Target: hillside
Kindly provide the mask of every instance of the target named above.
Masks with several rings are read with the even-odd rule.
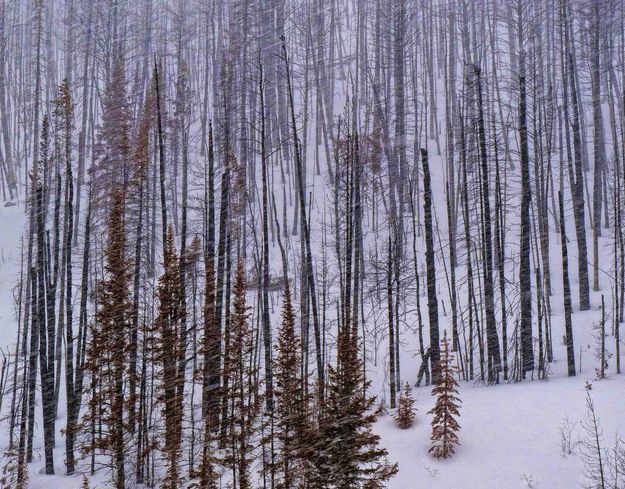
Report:
[[[0,439],[2,488],[109,488],[160,487],[164,488],[457,489],[625,487],[624,403],[625,381],[621,372],[621,329],[625,308],[625,152],[625,5],[617,0],[408,0],[124,1],[38,0],[3,3],[0,9],[0,307]],[[403,431],[393,422],[405,383],[414,387],[415,425]],[[459,413],[440,395],[436,405],[443,424],[431,441],[435,392],[448,387],[449,376],[458,382]],[[459,444],[448,458],[436,459],[428,449],[452,437],[457,418]],[[443,338],[449,338],[450,358],[446,364]]]

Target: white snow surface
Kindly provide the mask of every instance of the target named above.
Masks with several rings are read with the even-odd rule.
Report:
[[[574,425],[572,436],[574,444],[584,435],[580,423],[585,414],[587,392],[592,395],[602,430],[602,443],[606,450],[611,449],[618,434],[625,432],[625,418],[622,414],[625,403],[625,375],[616,375],[614,357],[610,359],[607,380],[596,381],[593,332],[592,327],[599,320],[601,292],[592,292],[591,311],[577,312],[576,270],[570,264],[574,310],[573,321],[578,371],[581,351],[581,372],[574,378],[566,378],[566,351],[563,342],[563,330],[559,238],[552,233],[551,251],[552,255],[554,361],[547,380],[527,380],[521,383],[491,386],[460,382],[461,414],[460,445],[452,459],[436,460],[428,454],[431,416],[427,414],[434,404],[430,386],[414,389],[417,413],[415,426],[405,431],[395,427],[391,412],[380,417],[375,427],[389,453],[389,460],[399,464],[399,473],[388,484],[388,489],[499,489],[528,488],[571,489],[584,484],[584,470],[580,447],[575,448],[572,455],[562,455],[560,445],[560,427],[566,417]],[[25,221],[23,207],[0,208],[0,323],[0,345],[5,352],[14,348],[16,330],[14,288],[19,276],[21,234]],[[57,423],[56,475],[48,476],[43,473],[43,453],[41,429],[35,432],[35,460],[29,467],[29,487],[36,489],[71,489],[80,487],[82,476],[64,477],[63,450],[64,403],[61,401]],[[419,361],[415,354],[416,334],[406,330],[401,355],[403,380],[414,384]],[[386,363],[379,359],[376,367],[370,358],[366,370],[373,381],[372,393],[383,399],[388,389],[385,375]],[[92,487],[105,488],[108,474],[102,471],[91,479]],[[6,447],[8,432],[5,418],[0,433],[0,447]],[[441,311],[441,329],[450,327],[450,318]],[[3,417],[8,413],[10,396],[6,393],[2,409]],[[575,263],[575,246],[569,241],[570,262]],[[608,351],[614,352],[613,337],[608,335],[606,341]],[[609,291],[607,276],[602,275],[602,286]],[[606,328],[611,333],[611,318]],[[369,234],[368,242],[375,238]]]
[[[429,411],[434,403],[430,387],[415,388],[417,416],[413,428],[401,430],[395,426],[391,412],[380,417],[374,428],[389,453],[389,461],[399,463],[399,472],[388,484],[388,489],[570,489],[581,487],[585,483],[584,468],[580,447],[576,447],[570,455],[561,454],[561,425],[566,418],[574,425],[572,436],[574,445],[584,434],[580,424],[586,413],[586,395],[592,395],[602,431],[601,441],[605,450],[610,450],[619,434],[625,435],[625,374],[616,374],[614,357],[610,358],[606,379],[597,382],[593,327],[600,319],[601,292],[606,295],[606,309],[611,308],[610,276],[602,270],[600,274],[600,292],[591,292],[591,310],[582,312],[577,309],[577,258],[571,204],[567,202],[567,229],[577,376],[569,379],[566,374],[566,350],[562,340],[564,335],[560,241],[550,216],[550,246],[553,293],[551,297],[554,361],[549,366],[548,379],[486,386],[482,383],[460,382],[460,445],[451,459],[437,461],[428,452],[431,431]],[[5,353],[14,349],[17,330],[14,289],[20,274],[21,239],[25,224],[24,207],[0,207],[0,346]],[[440,327],[451,333],[448,293],[442,256],[446,253],[447,226],[445,215],[444,164],[433,143],[429,149],[436,222],[443,243],[436,240]],[[60,431],[65,424],[64,402],[60,402],[55,455],[55,476],[44,475],[40,404],[36,406],[35,459],[29,467],[29,487],[35,489],[72,489],[81,487],[82,472],[75,477],[64,476],[64,438]],[[320,217],[332,205],[325,176],[312,176],[312,158],[309,154],[307,183],[313,199],[312,225],[315,267],[320,267]],[[416,320],[413,312],[402,315],[401,379],[414,385],[420,361],[416,340]],[[507,211],[509,230],[506,237],[508,292],[513,298],[517,296],[518,272],[513,261],[518,258],[518,214],[513,201]],[[371,392],[380,400],[388,397],[386,346],[387,338],[378,338],[382,346],[375,362],[370,353],[367,358],[367,372],[372,382]],[[385,254],[387,234],[384,225],[376,236],[364,218],[366,256],[376,243],[381,254]],[[0,425],[0,452],[6,447],[8,436],[6,417],[10,406],[10,394],[4,394]],[[607,270],[612,264],[611,231],[606,231],[599,245],[606,251],[602,258]],[[606,350],[615,353],[612,320],[608,309]],[[108,474],[101,470],[90,480],[93,488],[105,489]],[[280,258],[276,243],[272,243],[272,274],[278,273]],[[422,273],[421,307],[424,317],[427,343],[427,310]],[[518,168],[510,174],[510,190],[516,200]],[[289,266],[295,268],[298,245],[289,249]],[[280,294],[273,292],[273,318],[279,313]],[[420,236],[418,243],[420,271],[423,263],[423,240]],[[514,328],[514,316],[508,316],[509,339]],[[378,318],[378,327],[385,335],[385,319]],[[459,286],[460,302],[465,303],[466,290]],[[380,313],[368,303],[365,315]],[[281,194],[276,191],[276,206],[282,208]],[[374,339],[365,337],[369,353]],[[286,207],[290,225],[293,207]],[[377,307],[385,314],[386,306],[384,302]],[[460,257],[459,276],[464,274]],[[368,323],[365,327],[369,333],[374,327]],[[590,232],[587,228],[590,256]],[[79,472],[88,470],[79,464]],[[476,352],[476,375],[479,369]]]

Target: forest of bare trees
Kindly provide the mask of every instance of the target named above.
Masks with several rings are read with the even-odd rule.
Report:
[[[381,443],[375,422],[386,409],[403,409],[399,426],[413,426],[412,385],[451,397],[437,400],[435,425],[453,414],[453,425],[433,430],[435,457],[449,457],[457,444],[458,386],[529,382],[579,373],[582,363],[599,364],[597,378],[620,371],[620,332],[625,306],[625,0],[0,0],[0,187],[3,209],[0,232],[19,235],[19,260],[2,286],[11,288],[11,318],[3,317],[0,410],[6,435],[0,487],[25,489],[38,456],[46,475],[98,476],[113,488],[382,488],[400,469]],[[578,335],[590,331],[595,318],[600,326],[599,361],[582,352]]]

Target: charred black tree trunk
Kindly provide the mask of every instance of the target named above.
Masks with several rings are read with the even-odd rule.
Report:
[[[424,201],[424,219],[426,250],[426,264],[427,286],[428,305],[430,336],[430,361],[432,376],[432,382],[436,385],[439,381],[441,376],[440,361],[440,348],[438,316],[438,302],[436,292],[436,274],[434,250],[434,239],[432,219],[432,192],[427,150],[421,147],[421,155],[423,171]]]
[[[568,269],[568,258],[567,241],[563,197],[561,191],[558,194],[559,199],[560,229],[562,261],[563,277],[563,292],[565,323],[565,337],[567,352],[567,356],[568,376],[576,376],[575,366],[574,337],[573,339],[571,296]]]

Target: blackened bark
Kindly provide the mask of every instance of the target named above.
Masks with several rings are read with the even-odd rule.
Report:
[[[325,378],[322,360],[320,324],[318,314],[317,300],[315,286],[315,278],[312,260],[312,254],[310,242],[310,233],[309,224],[307,220],[306,200],[305,193],[303,175],[303,165],[301,152],[295,117],[295,109],[292,86],[291,75],[291,68],[287,53],[285,39],[282,37],[282,48],[286,71],[288,102],[290,107],[291,119],[290,123],[292,132],[296,171],[296,177],[298,188],[298,196],[300,212],[301,226],[305,243],[305,263],[307,280],[309,291],[309,297],[313,315],[313,325],[315,337],[317,372],[318,382],[319,398],[323,400],[325,389]]]
[[[432,383],[437,384],[441,378],[440,359],[438,312],[438,304],[436,292],[436,275],[434,251],[434,241],[432,219],[432,195],[430,175],[427,149],[421,148],[421,155],[423,171],[424,201],[424,217],[426,252],[426,267],[428,306],[429,318],[430,340],[430,361],[432,376]]]
[[[522,378],[526,372],[534,369],[534,357],[532,345],[532,302],[531,279],[530,250],[530,231],[531,227],[530,216],[531,194],[530,169],[527,127],[527,103],[525,69],[525,54],[523,46],[521,10],[519,8],[519,46],[520,50],[519,59],[519,99],[518,114],[522,193],[520,214],[521,228],[519,274],[520,300],[521,319],[520,320],[521,366]]]
[[[593,290],[599,291],[599,248],[598,239],[601,235],[601,224],[602,218],[601,214],[603,197],[603,184],[606,153],[604,135],[604,128],[601,101],[601,79],[600,64],[602,52],[600,48],[601,28],[601,13],[600,2],[593,2],[593,12],[590,55],[591,61],[591,78],[594,134],[593,143],[594,148],[593,197],[593,217],[592,221],[593,231]]]
[[[477,83],[478,119],[478,132],[480,152],[482,188],[482,218],[484,242],[482,246],[483,252],[483,271],[486,329],[488,352],[488,382],[498,382],[501,369],[501,360],[498,336],[496,326],[493,281],[493,262],[490,194],[488,160],[484,116],[481,75],[480,67],[473,65]]]
[[[394,318],[393,309],[393,250],[391,238],[389,236],[388,245],[387,276],[387,295],[388,317],[389,345],[389,365],[390,403],[391,410],[396,407],[396,372],[395,363],[396,359]]]
[[[582,152],[582,134],[580,122],[580,115],[579,100],[576,81],[574,59],[571,44],[567,8],[567,2],[563,0],[562,10],[563,14],[567,75],[563,77],[565,94],[570,90],[571,105],[573,113],[572,127],[574,152],[574,173],[569,164],[569,176],[574,209],[575,226],[578,252],[578,270],[580,310],[588,310],[590,306],[588,270],[588,263],[585,221],[584,194],[584,182]],[[565,114],[568,114],[568,104],[564,103]]]
[[[161,82],[159,78],[159,68],[155,59],[154,66],[154,74],[156,97],[157,119],[158,152],[159,156],[159,169],[160,195],[162,227],[162,243],[163,249],[165,248],[167,229],[167,212],[165,186],[165,153],[163,127],[162,119],[161,94]]]
[[[263,244],[262,267],[262,316],[265,370],[266,388],[266,406],[269,411],[273,411],[273,382],[271,329],[269,305],[269,223],[268,200],[268,171],[266,117],[265,98],[265,90],[262,64],[260,70],[259,92],[261,109],[261,142],[262,188],[262,236]]]
[[[574,340],[573,335],[571,313],[572,315],[570,286],[568,270],[568,258],[567,241],[565,219],[562,193],[558,192],[559,203],[561,250],[562,258],[563,280],[563,292],[565,323],[565,339],[567,351],[567,356],[568,376],[576,376],[575,365]]]

